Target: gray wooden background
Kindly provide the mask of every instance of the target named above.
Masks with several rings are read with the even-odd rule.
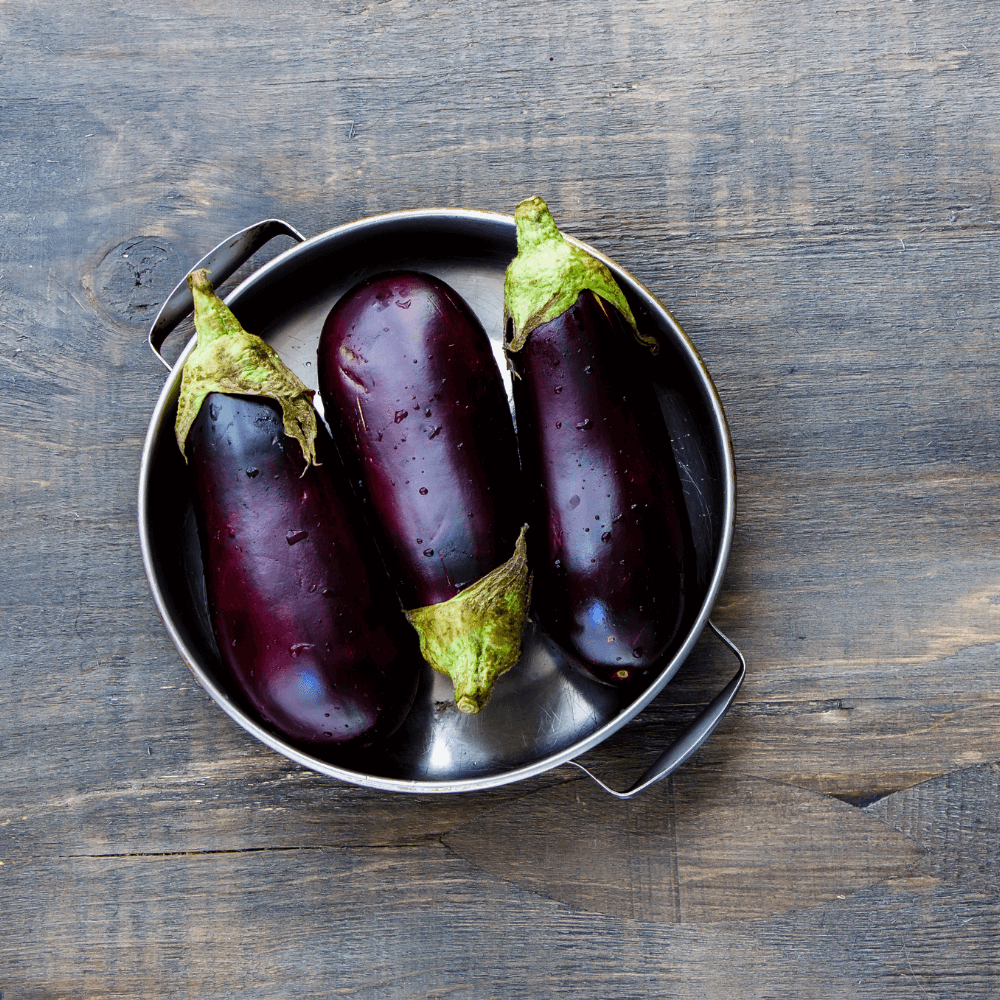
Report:
[[[695,998],[982,998],[1000,995],[1000,721],[997,424],[1000,228],[1000,7],[958,0],[618,2],[361,2],[74,4],[0,1],[0,998],[58,998]],[[193,262],[225,236],[261,218],[280,216],[309,235],[376,212],[433,205],[506,211],[536,192],[547,199],[562,227],[612,256],[658,294],[686,329],[713,373],[731,424],[740,486],[735,545],[714,619],[745,651],[751,668],[737,706],[687,768],[628,804],[612,800],[570,766],[501,790],[442,798],[362,791],[298,768],[254,741],[216,709],[177,655],[154,608],[139,557],[135,501],[141,444],[165,371],[146,348],[145,330],[167,292]],[[624,786],[725,681],[733,664],[706,637],[662,697],[586,761],[609,780]]]

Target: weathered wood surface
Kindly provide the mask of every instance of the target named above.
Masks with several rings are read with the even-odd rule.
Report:
[[[0,995],[5,1000],[60,997],[426,997],[983,998],[1000,994],[997,767],[1000,723],[997,390],[1000,137],[1000,12],[985,4],[920,2],[504,4],[384,2],[90,6],[0,3],[0,882]],[[685,770],[628,804],[611,800],[571,767],[488,794],[413,798],[363,791],[305,772],[263,748],[226,719],[192,680],[157,619],[142,570],[134,520],[140,444],[164,373],[143,342],[150,318],[182,271],[224,236],[264,217],[281,216],[308,234],[382,210],[453,204],[507,212],[530,192],[545,195],[562,225],[620,261],[666,302],[702,352],[727,406],[739,470],[739,508],[734,550],[714,618],[746,652],[751,668],[738,705]],[[639,719],[587,757],[599,773],[624,785],[724,682],[733,668],[706,639],[667,690]]]

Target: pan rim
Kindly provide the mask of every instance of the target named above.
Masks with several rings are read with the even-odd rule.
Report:
[[[154,559],[151,522],[148,507],[151,470],[155,452],[164,431],[164,415],[173,404],[183,363],[194,346],[194,337],[187,343],[164,383],[153,410],[142,450],[138,488],[138,524],[143,564],[154,602],[170,638],[202,688],[235,723],[268,747],[303,767],[354,785],[386,791],[425,794],[445,794],[493,788],[534,777],[563,764],[597,746],[637,716],[660,693],[687,658],[706,625],[723,580],[733,540],[736,502],[735,461],[729,427],[717,388],[698,350],[673,315],[642,282],[601,252],[581,240],[569,236],[569,240],[607,265],[615,277],[667,326],[690,368],[698,374],[721,464],[722,520],[719,542],[701,606],[684,639],[665,666],[635,698],[592,733],[568,747],[515,767],[486,775],[448,780],[433,780],[387,777],[347,768],[313,756],[266,729],[231,700],[226,692],[210,677],[172,619]],[[461,223],[514,230],[514,216],[465,208],[419,208],[382,213],[333,227],[287,249],[257,269],[226,296],[226,303],[236,306],[243,295],[316,250],[368,231],[426,222],[441,225]]]

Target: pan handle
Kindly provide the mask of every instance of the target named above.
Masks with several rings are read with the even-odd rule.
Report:
[[[207,269],[213,285],[218,286],[229,277],[258,250],[276,236],[286,235],[300,243],[306,238],[283,220],[267,219],[245,228],[220,243],[189,270]],[[159,351],[167,336],[185,316],[193,310],[193,299],[185,275],[163,303],[149,331],[148,340],[151,350],[170,371],[171,367]]]
[[[684,733],[665,751],[631,788],[623,792],[614,791],[592,774],[587,768],[573,760],[568,762],[583,771],[605,791],[619,799],[628,799],[669,775],[688,759],[714,731],[730,707],[745,677],[746,661],[738,647],[709,620],[708,624],[738,658],[740,665],[738,672]]]

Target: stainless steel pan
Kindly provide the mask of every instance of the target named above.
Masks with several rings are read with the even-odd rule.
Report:
[[[268,746],[306,767],[351,783],[394,791],[443,793],[494,787],[538,774],[583,754],[634,718],[671,680],[704,629],[723,577],[733,532],[735,484],[732,449],[722,405],[702,360],[674,318],[638,281],[591,247],[585,248],[610,266],[639,320],[657,333],[663,345],[653,370],[663,411],[670,429],[697,551],[696,602],[677,644],[642,690],[625,693],[590,681],[573,667],[566,653],[530,622],[521,663],[499,680],[487,709],[474,716],[461,714],[451,701],[450,680],[426,668],[415,705],[399,732],[380,748],[330,755],[290,742],[270,729],[247,705],[222,666],[209,623],[201,557],[186,470],[174,441],[173,424],[182,363],[194,345],[192,338],[172,368],[159,352],[167,335],[193,308],[184,279],[171,293],[150,330],[150,346],[171,371],[152,414],[142,458],[139,486],[139,529],[144,564],[156,605],[176,646],[203,688],[232,719]],[[231,236],[198,262],[218,286],[267,241],[282,234],[296,243],[245,280],[225,299],[246,328],[263,336],[308,386],[317,388],[315,353],[323,321],[337,299],[361,278],[381,270],[404,267],[431,272],[451,284],[475,310],[492,340],[502,369],[503,275],[517,248],[514,220],[508,216],[464,210],[418,210],[377,216],[342,226],[308,239],[280,220],[267,220]],[[742,654],[723,637],[739,660],[739,672],[683,735],[627,791],[610,793],[627,798],[672,772],[706,740],[731,705],[746,672]]]

